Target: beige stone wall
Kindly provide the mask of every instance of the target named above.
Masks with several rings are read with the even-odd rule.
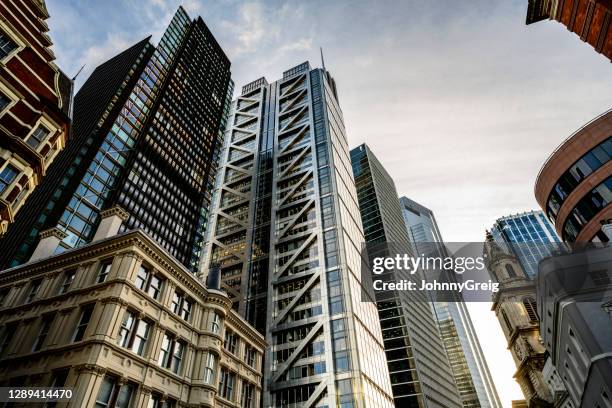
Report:
[[[51,386],[56,370],[69,369],[65,386],[75,388],[75,396],[70,404],[61,403],[57,406],[93,407],[105,377],[113,378],[117,386],[132,386],[131,407],[147,407],[152,395],[173,399],[183,406],[241,406],[242,387],[246,384],[253,384],[253,407],[259,407],[261,389],[262,357],[265,346],[262,336],[230,309],[231,304],[225,293],[207,289],[193,276],[141,232],[132,233],[97,242],[86,247],[14,269],[0,275],[0,374],[0,384],[22,384],[32,386]],[[120,330],[127,312],[149,324],[146,346],[140,354],[120,344]],[[166,332],[185,347],[178,372],[160,366],[159,359]],[[137,286],[137,275],[142,265],[164,281],[157,300]],[[192,301],[191,312],[187,321],[173,312],[172,303],[176,290]],[[218,391],[221,369],[232,373],[234,377],[231,400],[224,399]],[[74,341],[77,327],[88,305],[94,307],[82,339]],[[238,336],[235,355],[224,349],[224,335],[228,329]],[[49,331],[39,349],[35,347],[44,321],[53,315]],[[207,379],[205,368],[209,352],[215,356],[214,376]],[[105,282],[98,283],[99,270],[108,262],[113,262]],[[246,347],[253,348],[255,357],[253,367],[247,364]],[[71,270],[75,272],[74,279],[65,293],[61,293]],[[212,331],[215,312],[220,317],[218,333]]]

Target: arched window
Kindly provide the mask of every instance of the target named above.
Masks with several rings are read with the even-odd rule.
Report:
[[[524,306],[531,321],[539,321],[539,317],[537,313],[537,305],[535,299],[532,297],[525,297],[522,301]]]
[[[512,326],[508,317],[504,310],[503,309],[501,310],[502,316],[503,318],[508,330],[509,334],[511,334],[513,330],[512,327]]]
[[[507,263],[506,265],[505,263],[505,268],[507,272],[509,278],[512,278],[517,276],[515,271],[512,265]]]

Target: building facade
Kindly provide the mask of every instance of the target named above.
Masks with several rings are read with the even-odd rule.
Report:
[[[312,69],[307,61],[284,72],[282,79],[269,84],[264,77],[243,86],[241,94],[234,103],[225,140],[224,156],[211,226],[209,255],[202,267],[203,277],[211,264],[220,266],[222,284],[234,301],[234,308],[252,324],[265,333],[268,344],[264,383],[264,406],[269,407],[392,407],[392,394],[375,303],[361,302],[360,253],[363,234],[348,152],[347,139],[334,80],[326,69]]]
[[[461,407],[461,400],[445,348],[431,307],[425,294],[419,291],[394,291],[390,292],[375,292],[376,299],[395,403],[399,407]],[[365,240],[368,245],[368,256],[392,256],[396,253],[414,255],[403,221],[402,214],[395,185],[391,177],[367,145],[363,144],[350,151]],[[394,281],[412,278],[408,271],[391,271],[388,279]]]
[[[575,242],[608,241],[608,237],[601,230],[602,221],[612,218],[612,164],[612,110],[609,110],[583,126],[564,141],[551,155],[544,164],[537,177],[535,187],[536,200],[554,225],[558,234],[564,242]]]
[[[465,303],[459,296],[454,302],[444,302],[438,301],[433,303],[434,311],[456,384],[460,393],[463,407],[483,407],[501,408],[501,403],[498,394]],[[437,253],[446,254],[446,249],[433,212],[426,207],[406,197],[400,197],[400,203],[406,229],[411,236],[415,253],[432,252],[432,244],[437,246]]]
[[[546,350],[540,336],[540,322],[536,302],[536,291],[535,282],[525,273],[516,257],[500,248],[489,233],[484,248],[484,254],[489,272],[494,280],[499,283],[498,292],[494,293],[492,309],[498,319],[507,342],[508,349],[511,353],[517,369],[514,376],[525,398],[526,407],[554,407],[554,399],[543,374],[546,357]]]
[[[0,238],[5,233],[28,198],[46,175],[49,167],[66,144],[69,132],[73,83],[56,65],[47,23],[49,17],[44,0],[5,0],[0,5]]]
[[[611,26],[612,16],[612,0],[528,0],[526,23],[531,24],[546,19],[555,20],[561,23],[570,31],[578,35],[581,40],[589,44],[599,53],[612,60],[612,30]]]
[[[578,251],[574,253],[544,260],[538,282],[538,310],[542,318],[541,327],[542,339],[549,354],[555,376],[561,378],[569,396],[570,406],[579,407],[612,407],[612,294],[612,250],[607,246]]]
[[[122,209],[114,207],[102,213],[103,219],[92,243],[53,256],[52,251],[65,234],[56,228],[44,232],[31,262],[5,271],[0,276],[0,382],[4,387],[50,386],[73,388],[73,396],[69,401],[57,402],[57,407],[192,407],[260,407],[261,385],[265,342],[262,336],[231,309],[231,301],[223,291],[207,287],[149,236],[140,230],[115,235],[119,226],[128,216]]]
[[[555,232],[553,227],[547,219],[542,211],[531,211],[513,215],[505,216],[497,219],[490,231],[493,238],[499,247],[515,255],[519,261],[523,269],[529,277],[534,278],[537,274],[539,261],[561,249],[561,243],[559,238]]]
[[[68,235],[58,245],[58,252],[90,242],[100,218],[100,211],[117,204],[129,211],[129,218],[123,223],[122,230],[142,228],[186,266],[195,271],[201,254],[212,182],[215,170],[214,155],[231,90],[229,61],[201,18],[191,20],[183,8],[179,8],[156,48],[145,39],[98,67],[78,92],[75,99],[73,139],[52,168],[39,194],[34,195],[0,244],[0,268],[18,265],[28,259],[36,246],[40,231],[56,226]]]

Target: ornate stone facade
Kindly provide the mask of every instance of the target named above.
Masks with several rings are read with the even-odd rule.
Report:
[[[135,231],[97,241],[89,245],[7,270],[0,274],[0,384],[19,386],[62,386],[74,388],[72,401],[58,403],[57,407],[80,407],[109,406],[141,408],[154,407],[260,407],[262,360],[265,343],[262,336],[232,310],[230,301],[225,292],[208,288],[143,232]]]

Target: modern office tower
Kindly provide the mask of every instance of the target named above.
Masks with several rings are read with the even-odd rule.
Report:
[[[611,247],[584,247],[574,253],[543,260],[537,283],[537,301],[539,316],[541,316],[541,333],[542,341],[548,351],[550,363],[555,369],[555,373],[563,382],[574,407],[606,407],[611,405],[612,397],[612,254]],[[583,277],[577,282],[576,276]]]
[[[464,407],[482,407],[501,408],[501,403],[467,308],[462,298],[458,298],[455,302],[437,302],[433,304],[440,331],[441,336],[448,354],[454,378],[459,390]],[[432,244],[437,246],[436,251],[443,255],[447,252],[433,212],[424,206],[406,197],[401,197],[400,202],[406,228],[411,236],[415,252],[433,252]]]
[[[419,291],[395,291],[390,293],[382,292],[375,293],[395,404],[398,407],[461,407],[461,401],[432,309],[425,294]],[[392,256],[396,253],[414,255],[403,221],[402,214],[396,189],[391,177],[367,145],[363,144],[350,151],[365,239],[369,246],[368,250],[375,252],[372,256]],[[391,280],[396,281],[411,279],[410,273],[394,271],[394,275]],[[389,245],[388,253],[382,253]]]
[[[225,140],[224,161],[211,223],[210,256],[201,269],[205,275],[210,263],[220,265],[223,286],[234,299],[234,308],[252,324],[266,334],[268,345],[265,369],[263,402],[265,407],[390,407],[394,404],[375,303],[360,301],[363,288],[360,275],[363,234],[355,190],[342,114],[339,107],[335,82],[326,69],[312,69],[306,61],[284,72],[282,78],[272,83],[261,78],[242,87],[241,94],[234,103]]]
[[[513,376],[519,385],[524,396],[527,407],[554,407],[554,398],[544,378],[543,371],[546,359],[546,349],[542,342],[540,334],[540,319],[537,311],[535,282],[523,269],[516,256],[499,247],[488,232],[483,252],[489,272],[494,280],[499,283],[499,291],[493,294],[493,304],[492,309],[497,317],[507,342],[507,349],[512,354],[517,370]]]
[[[594,241],[608,242],[609,239],[600,227],[612,218],[612,173],[609,162],[612,157],[612,110],[608,110],[583,126],[562,142],[545,162],[536,179],[535,190],[536,199],[548,217],[554,224],[557,232],[564,242],[573,243],[573,242],[584,243]]]
[[[116,235],[122,220],[128,217],[124,210],[115,207],[102,211],[102,219],[93,242],[60,254],[52,254],[64,234],[56,228],[46,231],[30,262],[0,273],[0,385],[16,387],[66,387],[74,391],[69,403],[65,402],[32,405],[93,408],[107,407],[128,408],[229,407],[260,408],[264,342],[263,336],[232,310],[228,296],[215,285],[207,286],[142,230]]]
[[[518,259],[521,265],[529,277],[534,278],[537,274],[539,261],[545,257],[549,256],[561,248],[560,239],[554,231],[553,227],[547,219],[542,211],[530,211],[528,212],[506,216],[497,219],[490,231],[494,240],[500,248],[515,255]]]
[[[556,20],[565,26],[570,31],[578,35],[581,40],[589,44],[598,52],[612,60],[612,28],[610,23],[612,18],[612,0],[606,0],[594,1],[590,0],[528,0],[526,24],[531,24],[545,19]]]
[[[4,234],[28,198],[46,175],[50,165],[64,147],[68,138],[73,82],[54,64],[55,56],[51,49],[52,43],[48,33],[49,29],[46,22],[49,17],[44,0],[5,0],[0,3],[0,238]]]
[[[179,8],[156,48],[145,39],[97,68],[75,96],[73,139],[50,171],[40,193],[31,198],[31,204],[15,222],[0,245],[0,268],[19,264],[28,259],[37,243],[39,232],[57,225],[66,235],[56,252],[83,245],[90,241],[99,219],[99,211],[117,204],[128,211],[129,217],[122,225],[122,231],[138,228],[145,230],[172,255],[193,271],[197,268],[206,220],[206,212],[210,199],[210,186],[215,168],[213,158],[230,88],[230,63],[201,18],[191,20],[183,9]]]

